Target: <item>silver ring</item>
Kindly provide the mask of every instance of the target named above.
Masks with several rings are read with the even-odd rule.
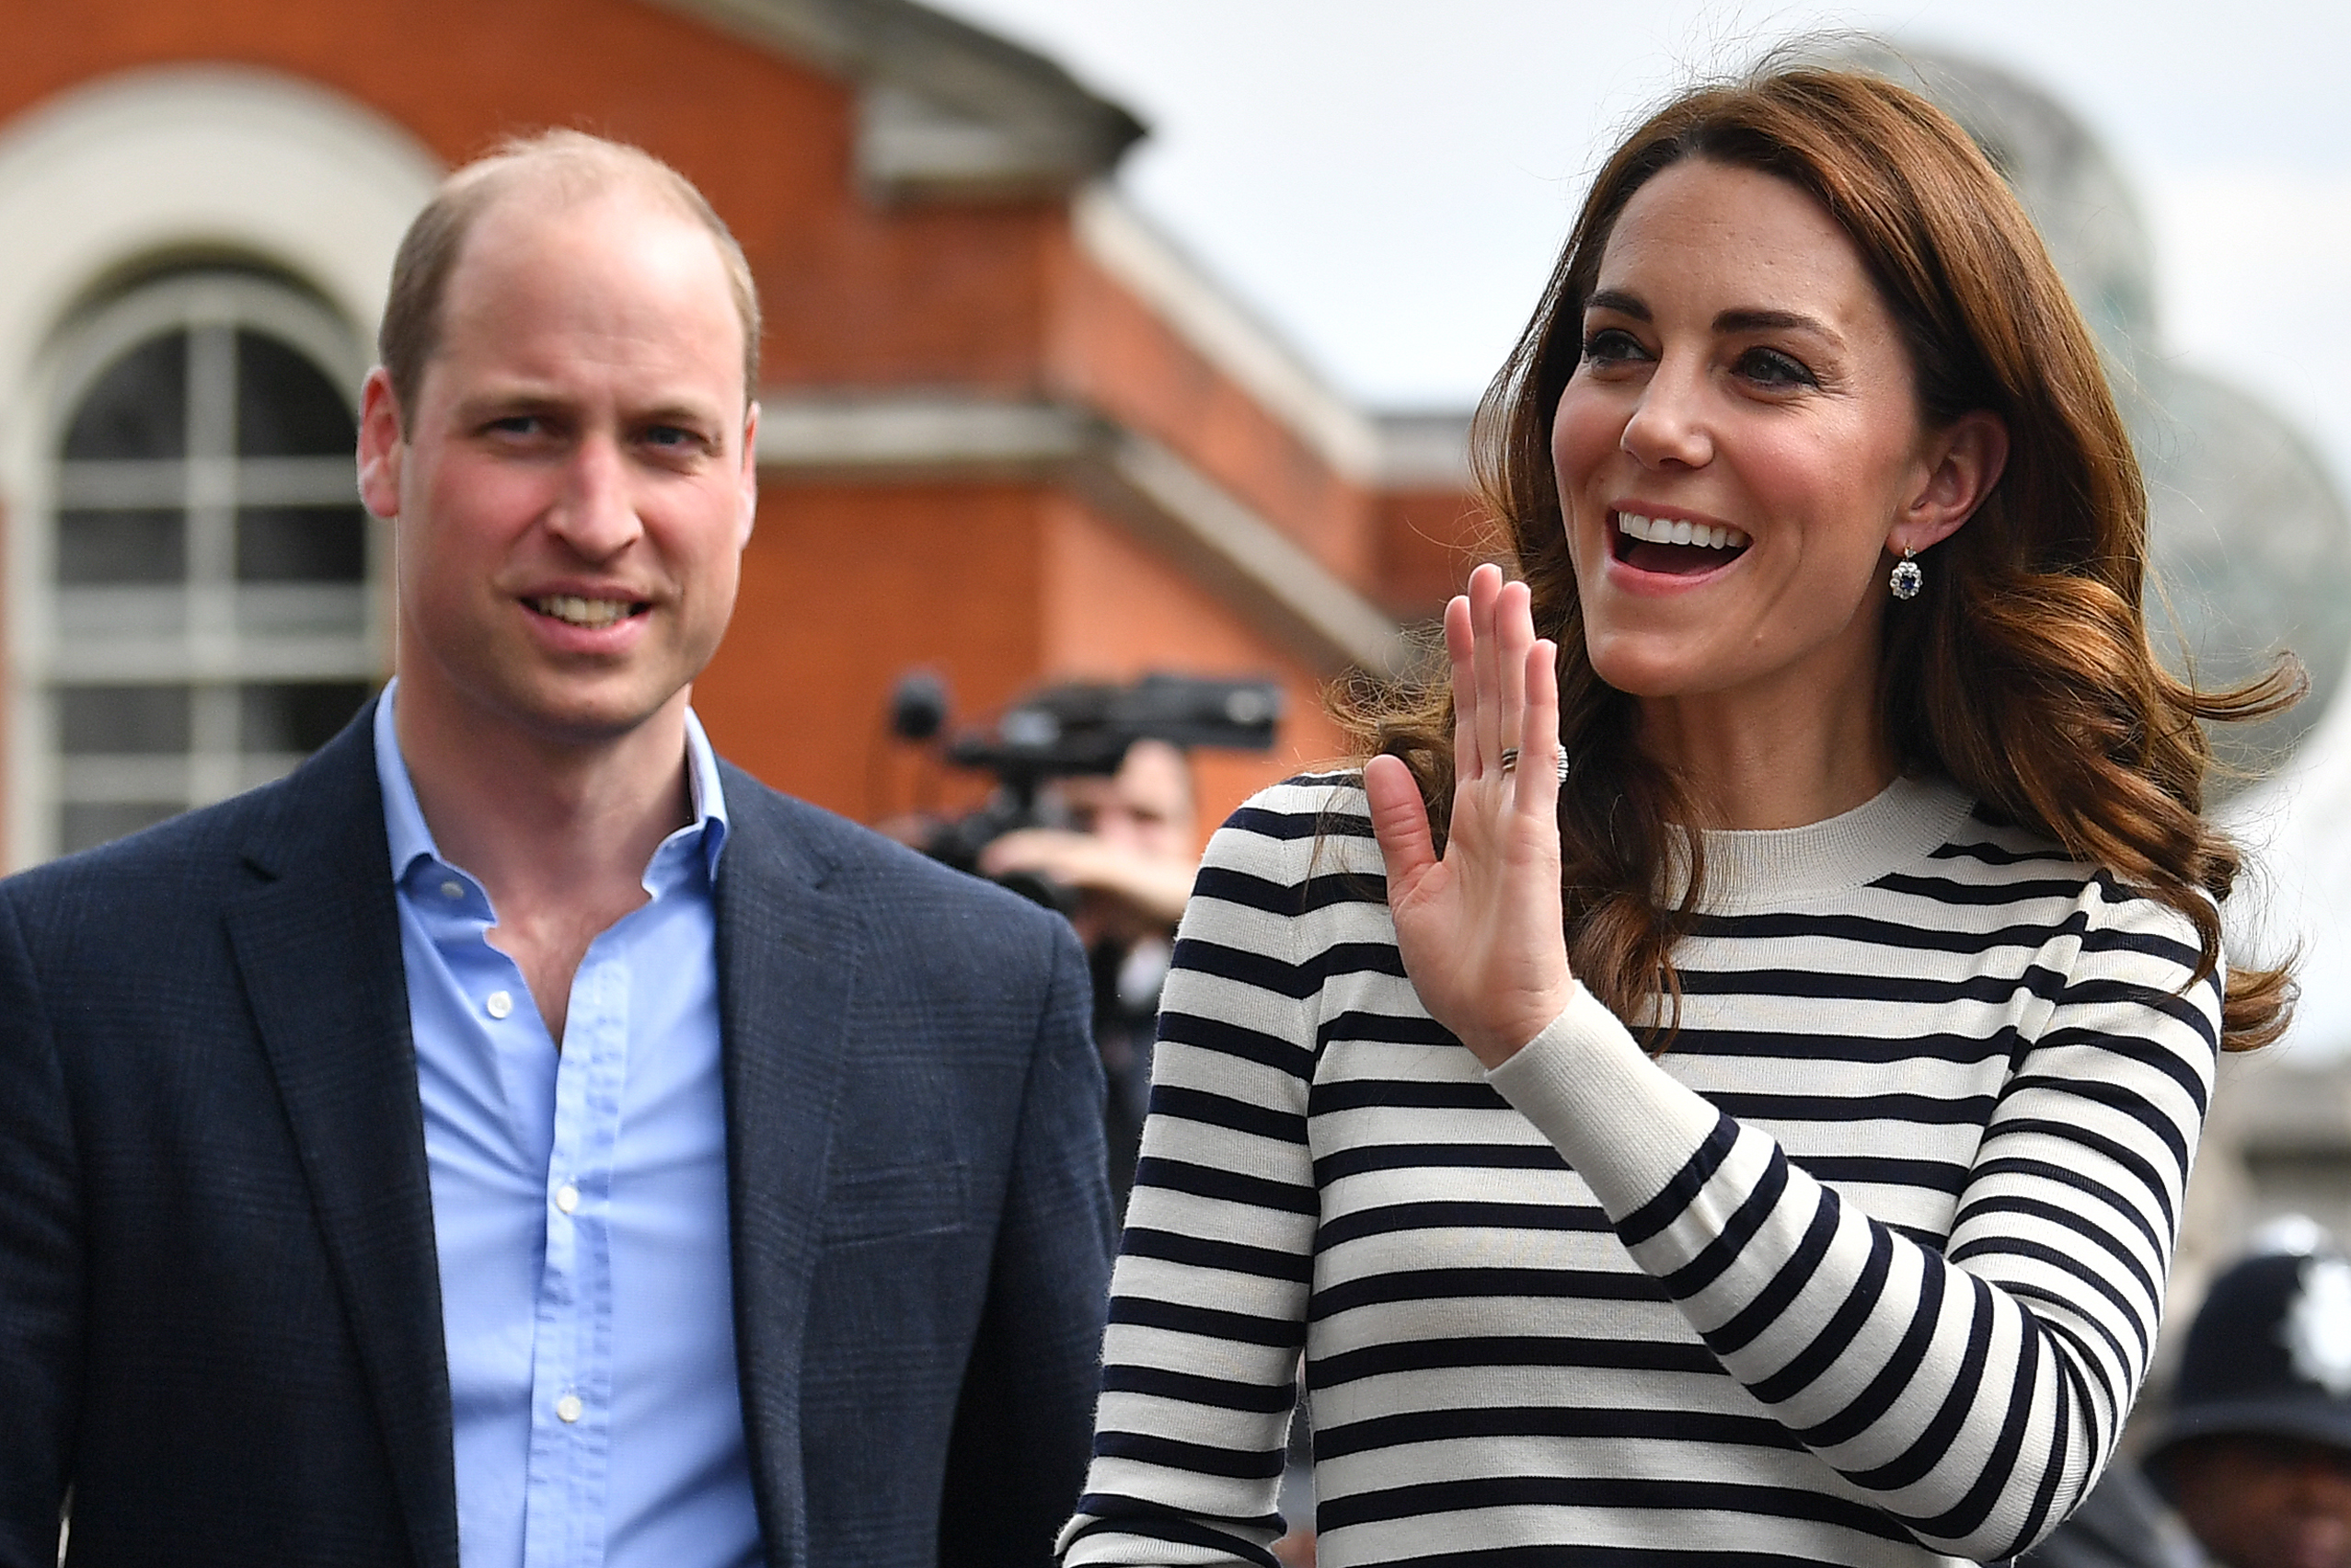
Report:
[[[1562,746],[1556,755],[1556,774],[1558,781],[1562,785],[1568,780],[1570,767],[1568,756]]]
[[[1507,773],[1515,769],[1519,760],[1519,749],[1515,747],[1504,747],[1500,755],[1500,767],[1503,772]]]

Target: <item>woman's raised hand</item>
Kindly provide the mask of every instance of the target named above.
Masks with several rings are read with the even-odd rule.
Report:
[[[1472,572],[1467,594],[1450,602],[1444,620],[1456,712],[1454,794],[1448,843],[1437,858],[1420,795],[1407,765],[1393,756],[1374,756],[1364,768],[1372,822],[1386,865],[1388,896],[1405,967],[1425,1008],[1490,1067],[1509,1057],[1562,1011],[1573,991],[1562,926],[1557,822],[1558,697],[1554,643],[1534,637],[1527,589],[1488,564]]]

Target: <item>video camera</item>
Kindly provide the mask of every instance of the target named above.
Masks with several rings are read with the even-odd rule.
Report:
[[[1282,707],[1282,690],[1271,681],[1220,679],[1153,673],[1125,686],[1076,681],[1040,688],[1008,707],[991,727],[966,731],[945,741],[939,755],[949,766],[993,773],[997,787],[988,802],[961,818],[940,823],[919,847],[935,859],[975,875],[980,854],[995,838],[1024,827],[1066,825],[1040,810],[1039,787],[1051,778],[1116,774],[1134,741],[1153,738],[1181,746],[1262,752],[1272,748]],[[932,743],[948,728],[951,705],[943,681],[928,670],[902,674],[891,695],[891,729],[901,740]],[[1015,875],[1005,883],[1035,901],[1067,912],[1068,894],[1031,875]]]

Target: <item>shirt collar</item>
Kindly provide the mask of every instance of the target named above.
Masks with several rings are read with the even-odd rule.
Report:
[[[393,882],[398,886],[419,858],[444,863],[421,812],[398,740],[394,716],[398,677],[387,683],[378,701],[374,721],[375,761],[384,809]],[[693,822],[665,840],[654,858],[682,837],[698,838],[708,873],[715,880],[720,854],[730,828],[718,762],[697,716],[689,708],[686,714],[686,762]]]

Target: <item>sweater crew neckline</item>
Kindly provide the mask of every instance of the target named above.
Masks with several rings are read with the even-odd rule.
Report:
[[[1860,887],[1898,868],[1917,862],[1946,841],[1972,809],[1973,800],[1950,781],[1938,778],[1899,777],[1884,790],[1857,807],[1817,823],[1785,829],[1708,830],[1703,833],[1707,890],[1702,905],[1712,910],[1766,902],[1783,904],[1792,895]]]

